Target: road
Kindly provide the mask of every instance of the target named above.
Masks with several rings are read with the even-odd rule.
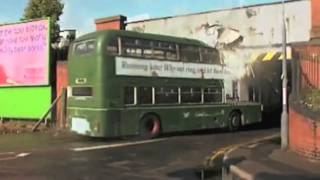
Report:
[[[185,180],[192,179],[200,179],[200,175],[199,171],[205,157],[215,150],[219,148],[238,143],[248,141],[254,138],[267,136],[275,133],[280,130],[276,128],[269,129],[251,130],[246,130],[234,133],[222,132],[206,132],[187,134],[170,135],[150,141],[143,141],[132,138],[121,140],[94,139],[77,136],[67,133],[56,132],[16,135],[4,135],[0,137],[0,179],[20,180],[47,179],[73,179],[77,180],[108,179],[114,180],[119,179],[137,179],[141,180],[148,179],[181,179]]]

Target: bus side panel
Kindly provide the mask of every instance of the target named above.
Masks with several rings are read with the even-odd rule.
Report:
[[[120,131],[120,111],[116,110],[95,110],[75,108],[69,108],[68,111],[68,119],[71,131],[75,132],[79,134],[91,136],[96,137],[110,137],[121,136]]]
[[[230,114],[234,111],[240,111],[241,113],[241,120],[242,125],[247,125],[261,122],[262,121],[261,114],[261,105],[259,104],[250,104],[242,103],[244,104],[239,103],[235,105],[231,105],[231,103],[227,109],[226,117],[226,121],[229,121]]]
[[[139,129],[140,121],[143,116],[150,113],[158,115],[161,121],[162,132],[166,132],[183,131],[205,129],[226,127],[227,125],[228,115],[226,114],[231,108],[226,106],[202,107],[190,107],[186,106],[177,108],[168,106],[170,107],[154,108],[129,108],[124,110],[121,114],[121,120],[122,118],[121,127],[121,134],[128,135],[139,134]]]
[[[241,107],[243,116],[243,120],[242,125],[246,125],[256,123],[258,123],[262,121],[261,110],[261,105],[259,104],[255,105],[245,105]]]

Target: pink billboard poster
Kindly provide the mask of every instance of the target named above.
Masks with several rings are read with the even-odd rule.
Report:
[[[0,26],[0,86],[27,86],[48,85],[49,47],[49,20],[39,20],[30,22],[16,24],[4,25]]]

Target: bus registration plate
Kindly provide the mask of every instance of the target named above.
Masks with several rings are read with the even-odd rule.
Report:
[[[81,134],[88,134],[86,133],[90,132],[90,126],[87,120],[87,119],[75,117],[73,117],[72,120],[71,126],[71,130]]]

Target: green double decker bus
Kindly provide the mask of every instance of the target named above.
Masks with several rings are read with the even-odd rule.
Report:
[[[260,103],[227,101],[224,94],[223,78],[229,73],[221,64],[218,51],[197,40],[167,36],[134,32],[126,31],[108,30],[90,33],[79,38],[70,46],[68,61],[69,79],[67,117],[71,131],[88,136],[101,137],[111,137],[137,135],[149,138],[155,137],[162,133],[227,127],[235,131],[242,126],[261,121],[261,107]]]

